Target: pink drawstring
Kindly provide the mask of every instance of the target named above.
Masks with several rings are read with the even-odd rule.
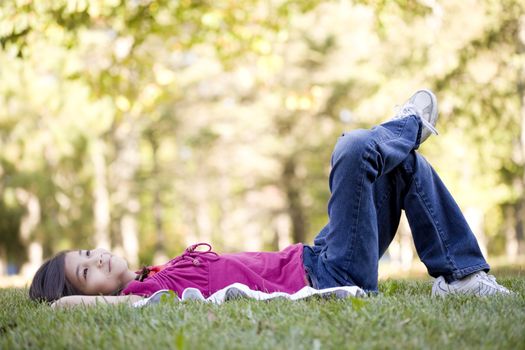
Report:
[[[199,265],[200,263],[197,257],[206,254],[210,260],[212,257],[208,255],[212,255],[215,260],[219,258],[218,254],[212,251],[212,248],[210,244],[201,242],[201,243],[193,244],[185,249],[184,253],[180,256],[173,259],[168,262],[169,265],[172,265],[182,260],[188,260],[192,261],[195,265]],[[196,249],[202,246],[206,247],[207,249],[202,251]]]
[[[207,243],[198,243],[187,247],[182,255],[170,260],[166,264],[155,266],[144,266],[141,270],[135,271],[137,275],[135,279],[142,282],[146,278],[152,277],[152,276],[161,271],[166,267],[174,264],[182,260],[190,260],[196,266],[200,265],[200,261],[196,258],[200,255],[207,254],[213,255],[214,260],[218,259],[219,255],[212,251],[211,245]],[[202,251],[196,249],[204,245],[207,249]]]
[[[190,252],[188,253],[195,252],[199,252],[204,253],[211,252],[212,248],[210,244],[202,242],[200,243],[194,244],[186,248],[185,252]],[[197,251],[196,249],[201,246],[203,246],[207,247],[207,250],[201,251],[203,250]],[[215,252],[214,254],[216,254]]]

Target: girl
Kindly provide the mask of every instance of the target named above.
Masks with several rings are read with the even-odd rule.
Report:
[[[332,154],[329,182],[331,197],[328,204],[329,221],[314,240],[314,246],[295,244],[279,252],[241,253],[217,255],[208,244],[199,244],[188,247],[183,254],[164,265],[145,268],[139,272],[130,271],[125,260],[102,249],[62,252],[42,265],[34,277],[29,293],[32,299],[41,299],[59,305],[91,304],[100,301],[108,303],[129,302],[148,296],[161,289],[172,289],[180,295],[186,287],[198,288],[205,297],[235,282],[243,283],[253,289],[268,292],[280,291],[294,293],[308,284],[317,289],[340,286],[358,286],[368,291],[378,291],[378,261],[392,241],[399,223],[401,211],[405,210],[418,254],[431,276],[436,277],[432,290],[433,295],[460,293],[480,295],[511,294],[509,290],[498,284],[492,276],[485,274],[490,268],[482,255],[475,237],[456,203],[432,167],[416,150],[432,133],[436,134],[437,104],[435,95],[430,90],[418,90],[407,102],[392,120],[368,130],[357,130],[341,135]],[[196,249],[204,245],[205,251]]]

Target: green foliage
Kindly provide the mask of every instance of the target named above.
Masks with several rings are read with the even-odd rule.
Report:
[[[133,234],[141,243],[140,260],[151,263],[159,252],[171,258],[190,242],[209,239],[220,251],[259,247],[276,249],[291,239],[309,241],[327,221],[326,210],[330,153],[337,137],[345,130],[370,126],[389,118],[390,111],[420,85],[434,87],[441,103],[440,137],[429,140],[421,150],[435,166],[463,208],[474,207],[485,215],[485,230],[494,253],[503,253],[506,227],[513,226],[519,231],[520,222],[510,222],[502,210],[523,206],[525,149],[522,142],[524,53],[518,32],[525,9],[521,1],[482,1],[473,6],[470,2],[366,1],[345,2],[297,1],[168,1],[81,1],[73,0],[39,1],[13,0],[0,3],[0,246],[18,252],[29,243],[16,237],[16,226],[27,212],[27,204],[11,195],[19,188],[39,198],[41,219],[28,238],[42,243],[46,256],[65,247],[99,245],[98,230],[109,237],[112,248],[122,248]],[[124,223],[131,217],[137,230],[126,236]],[[97,206],[109,212],[109,222],[97,214]]]

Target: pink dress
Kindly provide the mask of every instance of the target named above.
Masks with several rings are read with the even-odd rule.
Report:
[[[276,291],[293,293],[308,285],[306,274],[303,262],[303,245],[299,243],[290,246],[280,252],[249,252],[220,255],[211,251],[211,245],[204,243],[200,243],[188,247],[181,256],[176,257],[141,282],[136,280],[129,283],[121,294],[132,294],[144,296],[148,296],[161,289],[169,289],[175,291],[180,297],[184,289],[190,287],[197,288],[206,297],[227,286],[234,283],[243,283],[252,289],[270,293]],[[196,251],[201,245],[209,248],[205,251]]]

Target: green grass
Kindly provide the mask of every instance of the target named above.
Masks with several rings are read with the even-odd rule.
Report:
[[[220,306],[194,302],[161,305],[142,309],[134,309],[125,305],[79,308],[72,310],[54,310],[47,306],[28,301],[25,289],[0,289],[0,349],[34,348],[43,349],[100,349],[162,349],[167,348],[190,349],[359,349],[366,348],[379,349],[392,348],[407,349],[434,348],[465,349],[525,349],[525,275],[497,279],[503,284],[518,292],[519,296],[482,298],[459,296],[442,299],[430,297],[431,282],[394,280],[380,283],[381,295],[360,299],[334,300],[315,299],[293,302],[279,300],[264,302],[240,300],[228,302]]]

